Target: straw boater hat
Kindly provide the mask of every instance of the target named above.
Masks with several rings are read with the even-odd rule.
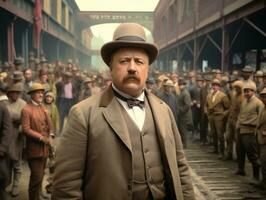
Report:
[[[33,83],[32,86],[31,85],[29,92],[28,90],[28,94],[32,94],[31,93],[39,90],[44,91],[45,90],[43,85],[40,83]]]
[[[266,95],[266,86],[260,93],[260,95]]]
[[[146,37],[144,29],[141,25],[134,23],[121,23],[116,29],[113,35],[113,41],[107,43],[102,46],[101,51],[101,55],[103,60],[108,66],[110,65],[111,57],[114,52],[120,48],[127,47],[131,47],[140,48],[144,49],[147,53],[149,57],[149,64],[151,64],[156,58],[158,54],[158,50],[156,46],[153,44],[149,43],[146,41]]]
[[[244,84],[243,89],[243,90],[248,89],[253,90],[255,93],[257,89],[255,82],[251,81],[248,81],[248,82]]]
[[[212,84],[213,85],[217,85],[221,86],[221,82],[217,79],[213,79]]]

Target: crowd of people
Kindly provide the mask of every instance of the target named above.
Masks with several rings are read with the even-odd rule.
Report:
[[[217,154],[218,159],[227,160],[236,160],[238,165],[236,169],[235,175],[246,176],[245,165],[246,156],[251,163],[253,168],[253,178],[257,181],[251,182],[256,186],[262,189],[266,189],[266,160],[265,151],[266,141],[265,133],[266,123],[265,110],[266,100],[266,73],[259,70],[256,73],[251,66],[247,65],[242,70],[235,70],[230,73],[227,72],[223,73],[218,69],[208,70],[203,73],[197,73],[193,71],[186,73],[162,73],[156,70],[153,73],[147,81],[147,89],[152,92],[167,103],[174,114],[184,147],[187,148],[187,137],[190,136],[195,139],[199,139],[202,146],[209,145],[213,145],[213,151],[209,152]],[[259,177],[262,173],[262,178]]]
[[[80,70],[70,59],[65,63],[58,61],[54,63],[49,63],[42,54],[40,59],[35,58],[33,53],[31,53],[28,61],[29,65],[25,66],[24,59],[20,57],[16,58],[13,63],[4,62],[1,66],[0,77],[0,102],[1,106],[0,141],[0,199],[4,200],[10,195],[5,192],[5,188],[10,188],[10,194],[13,198],[19,195],[19,186],[21,182],[22,168],[22,163],[23,159],[27,159],[31,173],[29,187],[29,199],[38,199],[40,195],[47,197],[46,193],[40,193],[47,159],[51,154],[50,149],[54,149],[54,138],[59,137],[69,111],[72,106],[78,102],[88,97],[101,91],[110,83],[110,79],[100,73],[90,72],[86,70]],[[46,188],[51,193],[50,183]],[[52,159],[48,159],[50,163],[54,161]]]
[[[24,66],[24,60],[17,57],[13,63],[5,63],[1,66],[0,79],[0,199],[6,199],[6,187],[11,186],[10,194],[14,197],[19,196],[19,187],[22,172],[21,163],[23,159],[27,158],[31,173],[29,187],[29,200],[39,199],[39,196],[48,197],[41,190],[46,165],[48,158],[52,163],[53,145],[53,138],[60,137],[65,122],[71,107],[75,104],[93,95],[105,90],[112,82],[109,76],[80,69],[70,59],[65,63],[58,61],[49,64],[43,55],[40,59],[34,58],[34,54],[30,54],[28,66]],[[175,72],[171,73],[162,72],[156,69],[150,70],[146,85],[146,90],[154,94],[168,105],[172,112],[174,120],[178,128],[184,148],[188,146],[188,137],[199,138],[202,146],[207,145],[213,145],[213,153],[217,154],[218,159],[233,160],[235,151],[238,166],[235,173],[237,175],[245,176],[245,157],[247,156],[253,167],[253,176],[258,182],[253,185],[266,190],[266,106],[266,73],[261,71],[255,72],[250,66],[246,66],[242,69],[223,73],[217,69],[200,72],[191,71],[179,73]],[[51,191],[52,180],[46,188],[49,194]],[[52,173],[53,164],[51,164],[50,172]]]

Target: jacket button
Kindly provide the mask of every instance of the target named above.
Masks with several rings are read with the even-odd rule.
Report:
[[[132,186],[130,182],[128,185],[128,190],[132,190]]]

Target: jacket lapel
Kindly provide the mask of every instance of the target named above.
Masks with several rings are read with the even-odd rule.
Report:
[[[107,108],[103,110],[104,119],[105,118],[107,123],[111,126],[114,132],[127,147],[132,153],[131,141],[127,126],[122,114],[121,107],[121,106],[117,100],[114,96],[111,87],[109,87],[103,94],[101,101],[100,106],[105,107]]]

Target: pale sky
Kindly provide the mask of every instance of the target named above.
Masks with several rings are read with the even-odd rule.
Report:
[[[154,11],[155,8],[159,1],[160,0],[75,0],[78,5],[81,11],[130,11]]]
[[[160,0],[76,0],[77,5],[78,5],[80,10],[83,11],[154,11],[155,8],[159,1]],[[105,24],[101,25],[97,25],[92,27],[91,29],[94,35],[94,36],[98,37],[100,36],[104,41],[105,42],[111,41],[112,39],[112,34],[114,30],[118,25],[119,24]],[[150,32],[146,30],[146,34]],[[96,47],[91,47],[94,48]]]

